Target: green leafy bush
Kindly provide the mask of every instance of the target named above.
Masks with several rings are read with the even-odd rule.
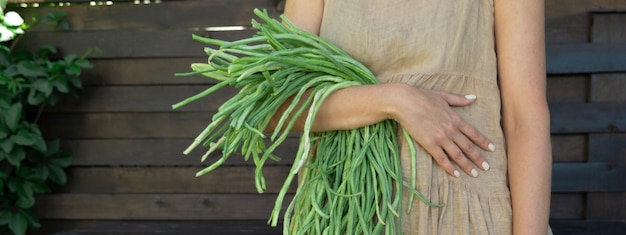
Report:
[[[0,234],[10,234],[23,235],[30,228],[37,228],[41,226],[33,209],[36,194],[40,194],[50,192],[53,184],[64,185],[67,180],[65,170],[71,163],[73,158],[71,154],[60,149],[58,140],[46,141],[37,124],[44,107],[57,104],[63,97],[77,97],[79,91],[82,87],[80,76],[82,69],[91,68],[92,64],[87,59],[75,55],[59,56],[55,48],[50,46],[41,48],[35,52],[13,50],[8,43],[19,34],[24,27],[15,23],[17,12],[10,13],[12,22],[7,23],[5,15],[0,10],[0,27],[7,30],[0,30],[0,38],[7,39],[0,46]],[[6,32],[12,33],[9,38]]]

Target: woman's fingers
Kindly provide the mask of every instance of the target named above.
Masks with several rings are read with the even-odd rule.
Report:
[[[481,148],[487,151],[494,151],[495,147],[488,138],[477,129],[448,107],[443,107],[448,117],[441,119],[439,124],[440,132],[434,131],[444,135],[440,136],[430,136],[436,139],[428,144],[430,144],[426,150],[434,157],[436,162],[447,172],[452,175],[458,177],[458,171],[452,162],[456,164],[462,171],[471,176],[477,177],[479,173],[478,169],[489,170],[490,166],[480,151]],[[439,91],[430,91],[442,98],[450,106],[463,106],[472,104],[476,99],[475,95],[462,96]]]

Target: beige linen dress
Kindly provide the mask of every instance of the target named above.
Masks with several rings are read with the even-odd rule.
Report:
[[[496,152],[483,152],[491,167],[489,171],[478,170],[480,174],[476,179],[463,173],[458,179],[445,173],[428,153],[418,146],[418,190],[434,203],[445,203],[444,208],[431,208],[416,198],[409,214],[404,209],[402,225],[404,234],[415,234],[504,235],[512,233],[512,216],[510,194],[507,182],[507,161],[504,138],[500,123],[501,115],[494,40],[494,25],[493,0],[326,0],[320,35],[343,49],[370,68],[382,83],[398,82],[405,83],[421,88],[439,90],[463,95],[476,93],[477,101],[470,106],[454,108],[464,119],[472,124],[490,139],[496,146]],[[402,146],[404,177],[410,177],[408,149]],[[408,204],[406,194],[404,205]]]

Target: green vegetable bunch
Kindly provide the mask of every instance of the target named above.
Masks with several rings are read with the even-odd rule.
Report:
[[[252,160],[256,166],[255,182],[258,192],[264,192],[266,185],[261,169],[268,159],[280,160],[273,152],[286,138],[298,118],[306,111],[307,115],[297,154],[290,172],[279,193],[269,220],[273,227],[277,225],[284,198],[297,173],[301,182],[284,215],[284,234],[400,234],[400,211],[402,207],[402,190],[407,189],[431,206],[442,206],[430,204],[415,188],[415,176],[409,183],[402,179],[397,133],[397,124],[391,119],[370,126],[349,130],[312,133],[311,129],[316,112],[326,97],[333,92],[347,87],[378,83],[374,75],[363,65],[335,46],[319,37],[299,29],[282,16],[283,23],[269,17],[266,11],[256,9],[254,13],[261,19],[262,23],[253,20],[252,24],[259,32],[249,38],[231,42],[197,36],[192,37],[201,42],[217,47],[204,49],[209,57],[208,63],[191,64],[194,72],[179,75],[201,74],[220,82],[216,85],[173,106],[177,108],[228,86],[240,88],[239,93],[221,105],[211,122],[184,153],[187,154],[199,145],[209,147],[202,160],[217,149],[222,151],[222,158],[196,174],[199,176],[216,169],[234,153],[239,153],[247,160]],[[266,134],[270,120],[286,101],[290,105],[280,118],[276,127]],[[404,132],[407,143],[412,143],[411,138]],[[415,150],[411,148],[412,157],[415,162]]]

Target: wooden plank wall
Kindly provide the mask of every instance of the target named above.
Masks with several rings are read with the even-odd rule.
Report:
[[[142,1],[113,1],[111,6],[102,1],[91,6],[88,1],[69,1],[71,6],[48,6],[42,3],[38,8],[19,9],[25,14],[44,14],[51,9],[67,12],[71,30],[62,32],[46,26],[37,26],[21,40],[20,47],[31,48],[47,44],[57,45],[62,52],[81,54],[90,47],[98,47],[102,52],[89,58],[94,62],[94,68],[84,72],[85,87],[79,100],[67,102],[62,106],[48,109],[42,117],[41,127],[47,138],[62,138],[63,147],[77,156],[69,170],[68,185],[55,189],[55,193],[37,197],[37,212],[44,221],[44,230],[40,233],[71,229],[107,221],[147,221],[267,220],[274,198],[285,176],[297,142],[296,136],[288,140],[290,144],[279,149],[286,161],[265,167],[268,189],[264,194],[257,194],[253,184],[253,166],[241,160],[233,159],[225,166],[206,176],[195,178],[194,174],[204,166],[199,162],[200,150],[183,157],[182,152],[209,120],[212,113],[234,90],[225,91],[211,98],[174,111],[169,106],[214,84],[201,77],[174,77],[175,73],[189,71],[189,63],[206,61],[201,44],[191,40],[191,33],[231,40],[250,35],[252,30],[216,31],[218,26],[249,26],[253,8],[266,8],[276,17],[282,8],[278,0],[224,0]],[[626,221],[626,77],[623,57],[626,53],[626,0],[546,0],[546,32],[548,45],[548,95],[553,116],[552,127],[554,151],[554,163],[552,221],[572,220],[581,221],[608,220]]]

